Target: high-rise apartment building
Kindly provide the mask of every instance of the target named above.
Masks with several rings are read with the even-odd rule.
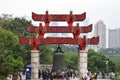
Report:
[[[95,36],[99,36],[99,40],[98,49],[102,48],[106,48],[106,26],[102,20],[99,20],[95,25],[94,30]]]
[[[108,29],[108,48],[115,48],[120,47],[120,28],[115,28],[117,29]]]

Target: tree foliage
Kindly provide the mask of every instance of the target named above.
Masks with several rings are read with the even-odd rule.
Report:
[[[102,70],[102,71],[106,72],[106,68],[108,73],[109,70],[109,72],[114,71],[115,73],[115,67],[116,69],[115,64],[116,63],[112,62],[114,61],[104,55],[103,53],[95,52],[95,51],[90,49],[89,51],[88,49],[88,70],[92,72],[98,72]],[[77,61],[78,63],[77,59],[78,61],[78,54],[74,54],[66,53],[64,54],[65,56],[65,63],[67,68],[71,68],[76,69],[78,68],[77,63],[78,65]],[[106,64],[106,61],[108,61],[108,64]]]
[[[116,56],[118,57],[112,57],[112,61],[116,64],[116,71],[119,71],[120,73],[120,56]]]
[[[78,62],[77,64],[78,60],[77,62],[78,58],[77,60],[77,54],[71,53],[73,54],[69,53],[64,53],[65,58],[64,56],[65,60],[66,67],[70,69],[70,68],[75,69],[79,68],[77,66]]]
[[[26,30],[26,25],[33,25],[30,23],[32,22],[28,20],[24,17],[21,18],[17,17],[13,18],[12,15],[4,14],[0,17],[0,26],[3,28],[12,32],[19,37],[22,36],[27,37],[25,36],[30,36],[30,35]]]
[[[43,64],[52,64],[53,60],[53,52],[50,46],[51,45],[43,45],[39,47],[40,57],[40,63]]]
[[[13,34],[12,32],[5,30],[1,28],[0,29],[0,68],[1,72],[0,70],[0,75],[6,75],[10,73],[14,73],[12,72],[23,68],[24,64],[23,63],[23,59],[22,59],[24,52],[23,53],[24,49],[23,48],[19,43],[18,37]]]
[[[6,30],[10,31],[19,38],[20,36],[25,37],[31,38],[31,37],[35,35],[35,34],[28,33],[26,30],[26,25],[32,25],[31,21],[26,19],[25,17],[20,17],[22,18],[17,17],[13,18],[12,15],[4,14],[0,17],[0,23],[1,27],[5,29]],[[24,47],[23,51],[25,51],[22,53],[25,53],[23,56],[24,63],[25,65],[29,63],[30,63],[31,55],[30,54],[31,46],[27,45],[20,45]],[[16,50],[17,49],[16,48],[12,48],[13,49],[15,49],[16,53],[17,52],[20,50]],[[21,53],[20,55],[22,55]]]
[[[112,61],[102,53],[96,52],[93,50],[89,50],[88,53],[88,70],[93,72],[104,71],[105,72],[107,71],[111,72],[109,71],[114,71],[115,73],[115,63],[112,62],[114,61]],[[108,61],[108,62],[107,63],[107,61]]]
[[[120,48],[119,47],[117,48],[109,48],[103,49],[105,48],[100,49],[100,52],[104,53],[106,55],[111,58],[111,60],[115,63],[116,71],[119,71],[120,73]]]

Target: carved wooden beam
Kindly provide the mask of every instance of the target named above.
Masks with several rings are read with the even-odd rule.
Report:
[[[20,44],[27,44],[32,45],[33,50],[36,50],[37,49],[39,45],[48,44],[68,44],[79,45],[80,48],[85,49],[86,47],[86,45],[97,45],[99,41],[99,37],[95,37],[88,39],[87,40],[85,35],[83,38],[60,38],[62,37],[58,38],[59,37],[55,38],[45,38],[39,39],[41,38],[34,37],[30,39],[31,38],[25,38],[21,37],[20,40]]]
[[[47,11],[45,15],[44,14],[37,14],[32,12],[32,18],[34,21],[45,21],[45,18],[48,19],[49,21],[68,21],[69,22],[71,21],[72,22],[72,21],[82,21],[85,20],[86,17],[86,12],[83,13],[82,14],[76,14],[72,16],[72,14],[69,15],[69,14],[47,14]],[[68,19],[69,18],[68,16],[70,16],[72,18]],[[72,17],[71,16],[72,16]],[[70,20],[71,19],[71,20]]]
[[[48,26],[50,27],[40,26],[43,28],[40,28],[45,30],[45,33],[74,33],[72,32],[77,30],[77,27],[79,32],[80,30],[80,33],[87,33],[92,31],[92,24],[91,24],[87,26],[77,26],[79,27],[75,26],[71,27],[65,26]],[[39,26],[33,26],[27,25],[26,27],[27,31],[33,33],[37,33],[38,31]]]

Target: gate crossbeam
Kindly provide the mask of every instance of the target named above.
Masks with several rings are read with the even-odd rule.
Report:
[[[94,45],[98,44],[99,40],[99,37],[95,37],[88,39],[87,40],[85,36],[82,38],[57,38],[59,37],[55,38],[47,38],[41,39],[36,37],[30,38],[25,38],[21,37],[20,39],[20,43],[23,44],[28,44],[38,47],[38,45],[49,44],[67,44],[78,45],[82,47],[86,47],[86,45],[90,45],[90,44]]]
[[[72,26],[73,27],[64,26],[48,26],[50,27],[42,26],[33,26],[27,25],[26,28],[28,32],[35,33],[36,31],[36,33],[41,30],[42,31],[44,31],[44,33],[72,33],[76,31],[77,29],[77,27],[78,27],[78,31],[81,33],[87,33],[92,31],[92,24],[91,24],[87,26]]]

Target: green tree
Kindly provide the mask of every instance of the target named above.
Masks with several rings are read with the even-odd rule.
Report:
[[[112,57],[113,62],[116,64],[116,71],[119,72],[120,72],[120,57],[119,56],[117,57]]]
[[[26,30],[26,25],[32,25],[31,21],[28,20],[24,17],[20,18],[18,17],[12,18],[12,15],[4,14],[0,17],[0,26],[3,28],[12,32],[19,37],[22,36],[26,37],[27,36],[31,36],[31,34],[29,34]]]
[[[0,23],[1,27],[5,29],[6,30],[10,31],[20,38],[20,36],[25,37],[26,37],[30,38],[35,35],[34,33],[32,34],[26,31],[26,25],[32,25],[31,21],[26,19],[25,17],[20,17],[22,18],[17,17],[13,18],[12,15],[4,14],[1,16],[0,17]],[[21,45],[25,48],[23,48],[25,54],[23,56],[24,63],[25,65],[29,63],[30,63],[31,57],[30,53],[31,47],[32,46],[26,45]],[[14,47],[13,49],[15,49]],[[19,45],[18,46],[19,48]]]
[[[71,53],[64,53],[65,63],[66,67],[70,69],[70,68],[75,69],[79,68],[77,66],[78,62],[77,64],[78,60],[77,62],[78,58],[77,60],[77,54]]]
[[[97,72],[101,70],[102,70],[106,72],[106,67],[107,69],[107,71],[115,71],[115,65],[112,60],[111,60],[102,53],[96,52],[95,51],[90,49],[89,51],[88,49],[88,70],[93,72]],[[106,62],[106,61],[108,61],[107,65]],[[107,68],[107,66],[108,66],[108,67]]]
[[[23,47],[19,44],[19,40],[17,36],[15,36],[12,32],[5,30],[4,29],[0,27],[0,71],[1,69],[0,73],[1,77],[3,75],[5,76],[10,73],[14,73],[14,71],[21,69],[22,69],[24,64],[23,63],[22,56],[23,58],[24,52],[24,47]]]
[[[40,57],[40,63],[43,64],[52,64],[53,60],[53,52],[51,47],[49,46],[51,45],[43,45],[39,47]]]
[[[3,13],[0,17],[0,26],[4,28],[6,28],[6,31],[8,29],[11,21],[13,20],[12,15],[4,14]]]
[[[3,14],[0,18],[0,24],[2,27],[3,28],[12,32],[17,36],[20,37],[21,36],[31,38],[37,34],[35,33],[30,33],[26,31],[26,25],[32,25],[31,21],[26,19],[25,17],[20,18],[18,17],[13,18],[12,15]],[[40,62],[44,64],[50,63],[48,64],[52,63],[52,58],[51,60],[52,56],[51,54],[52,54],[50,47],[47,45],[43,46],[45,45],[39,47],[39,51],[41,55],[41,59]],[[31,54],[30,50],[33,48],[31,46],[27,45],[21,45],[24,46],[24,52],[25,54],[23,56],[24,64],[26,65],[30,63],[32,62],[30,61],[31,59],[31,55],[30,52]],[[15,49],[14,47],[13,49]]]

